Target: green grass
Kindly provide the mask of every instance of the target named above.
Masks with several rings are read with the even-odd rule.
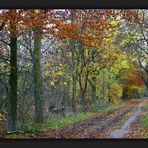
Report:
[[[148,127],[148,113],[146,114],[145,114],[141,120],[141,122],[140,123],[142,127]]]
[[[82,113],[75,116],[68,117],[58,120],[54,120],[56,121],[52,120],[48,121],[47,125],[49,129],[56,129],[67,125],[71,125],[79,121],[81,121],[86,120],[95,115],[95,113]]]
[[[148,108],[148,101],[144,106],[147,108]],[[148,113],[148,110],[147,111]]]
[[[97,114],[95,113],[91,113],[87,112],[89,113],[81,113],[75,116],[72,116],[64,118],[57,120],[50,120],[45,123],[41,125],[37,125],[27,126],[22,129],[25,133],[34,133],[46,131],[49,129],[57,129],[67,125],[71,125],[79,121],[87,120],[88,119]]]
[[[57,120],[50,120],[45,123],[41,125],[39,125],[27,126],[22,129],[25,133],[34,133],[46,131],[49,129],[56,129],[66,126],[71,125],[75,123],[80,121],[84,121],[91,118],[92,117],[96,115],[100,115],[100,114],[108,112],[116,108],[115,106],[110,108],[109,107],[105,108],[98,112],[91,112],[81,113],[77,115],[64,118]]]
[[[26,126],[21,129],[24,133],[22,134],[12,134],[5,136],[8,138],[15,138],[20,137],[18,138],[23,138],[32,137],[30,136],[34,133],[42,132],[52,129],[56,129],[66,126],[71,125],[80,121],[84,121],[88,119],[89,119],[94,116],[102,113],[107,112],[110,110],[108,109],[102,109],[104,110],[100,110],[102,111],[98,113],[99,112],[94,112],[90,113],[92,112],[81,113],[77,115],[64,118],[57,120],[50,120],[45,123],[41,125],[34,125]]]
[[[15,133],[13,134],[9,134],[5,135],[5,138],[12,139],[27,139],[32,137],[32,135],[28,133],[23,134],[25,133]]]
[[[99,110],[98,109],[98,114],[100,114],[108,112],[113,110],[126,104],[126,101],[120,100],[121,101],[117,104],[112,104],[114,103],[111,104],[107,107],[103,108]]]
[[[96,115],[100,115],[101,114],[106,113],[117,108],[121,105],[124,105],[125,103],[126,102],[122,102],[117,105],[115,105],[113,104],[108,107],[103,108],[97,112],[90,112],[78,114],[77,116],[73,116],[61,119],[61,120],[55,121],[51,121],[47,122],[49,123],[49,127],[52,128],[58,128],[66,125],[70,125],[74,123],[79,121],[86,120]]]
[[[141,127],[145,127],[143,128],[148,127],[148,103],[146,103],[145,106],[146,112],[142,118],[140,122]]]
[[[50,129],[56,129],[66,126],[71,125],[77,122],[82,121],[89,119],[94,116],[103,114],[104,113],[108,112],[115,109],[115,108],[119,108],[117,107],[124,105],[125,102],[121,102],[117,105],[113,105],[113,104],[108,107],[103,108],[100,110],[96,112],[89,112],[77,114],[77,115],[64,118],[57,120],[50,120],[45,123],[41,125],[37,125],[27,126],[22,129],[25,133],[34,133],[46,131]]]
[[[4,135],[8,138],[29,138],[29,137],[31,138],[33,134],[40,132],[44,132],[49,130],[52,129],[56,129],[66,126],[71,125],[80,121],[84,121],[91,118],[91,117],[103,114],[104,113],[106,113],[119,107],[123,105],[124,105],[125,102],[120,102],[118,105],[114,105],[112,104],[108,107],[103,108],[95,112],[84,112],[79,114],[64,118],[57,120],[50,120],[43,124],[38,125],[32,124],[34,125],[29,125],[25,126],[19,130],[21,130],[25,133],[20,133],[16,134]]]

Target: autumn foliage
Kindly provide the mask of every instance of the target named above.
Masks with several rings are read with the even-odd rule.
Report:
[[[144,82],[143,81],[139,76],[135,75],[131,77],[130,77],[126,80],[123,82],[123,85],[127,87],[137,86],[138,87],[143,87],[144,86]]]
[[[143,59],[140,54],[145,56],[146,50],[142,49],[140,42],[139,47],[133,48],[131,44],[136,44],[136,41],[143,35],[145,38],[145,33],[141,34],[136,30],[138,25],[142,22],[140,15],[139,10],[127,9],[2,9],[0,13],[0,100],[0,105],[4,108],[0,108],[0,112],[4,110],[8,116],[8,121],[14,120],[12,124],[10,121],[10,131],[16,130],[18,122],[22,127],[24,124],[43,123],[44,118],[50,119],[52,112],[49,108],[54,110],[59,109],[56,115],[59,111],[60,117],[64,117],[70,113],[75,114],[87,111],[92,108],[96,111],[104,105],[116,104],[120,103],[121,98],[131,98],[130,93],[135,95],[140,96],[147,85],[143,84],[146,82],[141,75],[141,67],[147,65],[147,59]],[[143,43],[144,47],[147,41]],[[141,60],[141,66],[140,64],[138,60]],[[0,113],[0,121],[2,117]],[[142,74],[147,78],[147,75]]]

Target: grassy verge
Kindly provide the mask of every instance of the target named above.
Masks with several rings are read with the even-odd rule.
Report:
[[[148,127],[148,111],[147,114],[145,114],[142,118],[141,123],[141,127]]]
[[[16,133],[12,134],[7,134],[3,136],[0,136],[0,138],[13,139],[28,139],[32,137],[32,134],[28,133]]]
[[[61,128],[65,126],[71,125],[80,121],[84,121],[93,117],[93,116],[100,115],[104,113],[106,113],[115,109],[119,107],[124,105],[125,103],[126,102],[121,102],[121,103],[117,105],[113,105],[113,104],[108,107],[102,108],[101,110],[94,112],[86,112],[80,113],[76,115],[68,117],[63,118],[58,120],[50,120],[45,123],[41,125],[35,126],[37,127],[33,126],[28,126],[23,129],[24,132],[27,133],[33,133],[42,132],[52,129],[56,129]]]
[[[84,121],[91,118],[92,117],[98,115],[102,115],[100,114],[106,113],[119,107],[120,106],[114,105],[109,106],[111,107],[107,107],[102,109],[97,112],[91,112],[81,113],[75,116],[72,116],[68,117],[58,120],[54,120],[54,121],[52,120],[48,121],[47,125],[49,129],[55,129],[60,128],[64,126],[71,125],[75,123],[80,121]]]
[[[68,117],[63,118],[58,120],[50,120],[45,123],[41,125],[35,125],[27,126],[21,129],[24,133],[20,133],[16,134],[15,132],[15,134],[5,135],[6,138],[28,138],[32,137],[32,136],[34,133],[43,132],[47,131],[51,129],[56,129],[61,128],[65,126],[71,125],[80,121],[84,121],[93,117],[93,116],[100,115],[104,113],[106,113],[115,109],[119,107],[124,105],[125,103],[126,102],[121,102],[121,103],[117,105],[113,105],[113,104],[108,107],[102,108],[103,109],[96,111],[98,112],[86,112],[80,113],[76,115]]]
[[[58,120],[53,121],[53,120],[48,121],[47,125],[49,129],[55,129],[60,128],[64,126],[71,125],[77,122],[86,120],[90,118],[95,115],[97,115],[95,113],[91,113],[87,112],[89,113],[81,113],[75,116],[72,116],[68,117]]]
[[[143,128],[147,127],[148,129],[148,102],[147,102],[144,107],[145,107],[146,110],[140,122],[140,126]]]
[[[144,106],[145,109],[144,114],[141,118],[139,126],[139,129],[136,136],[138,138],[146,139],[145,138],[147,139],[148,137],[148,101]]]

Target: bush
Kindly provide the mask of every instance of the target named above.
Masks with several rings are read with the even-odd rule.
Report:
[[[123,90],[122,85],[115,83],[111,86],[111,87],[108,92],[108,95],[109,101],[115,104],[119,103],[120,98],[122,95],[122,88]]]

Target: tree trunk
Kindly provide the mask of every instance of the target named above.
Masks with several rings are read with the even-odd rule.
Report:
[[[8,131],[12,132],[17,130],[17,38],[16,36],[12,36],[10,39],[10,54],[11,52],[10,59],[10,65],[11,69],[10,70],[10,78],[9,82],[10,88],[9,101],[9,105],[8,122]]]
[[[127,88],[123,88],[122,98],[123,100],[127,100],[128,99],[128,95],[127,92],[128,92]]]
[[[34,89],[35,105],[35,122],[38,123],[42,123],[43,121],[43,110],[42,93],[42,88],[41,71],[41,62],[40,64],[41,60],[41,37],[39,37],[37,36],[41,34],[41,30],[39,29],[34,29],[34,37],[35,35],[34,42],[34,52],[33,50],[34,60],[33,58],[34,62]]]
[[[80,99],[81,103],[82,111],[85,111],[86,109],[85,96],[85,94],[82,90],[80,93],[80,97],[81,101]]]
[[[147,88],[148,91],[148,72],[147,74],[147,79],[145,84]]]
[[[72,110],[75,115],[77,113],[76,102],[76,90],[77,92],[76,88],[78,76],[78,67],[79,61],[78,63],[79,58],[76,58],[75,45],[74,41],[70,41],[70,45],[72,50],[71,49],[72,55]],[[71,11],[71,26],[72,24],[73,26],[75,13],[72,9]],[[76,62],[77,60],[77,64]]]
[[[92,77],[91,80],[92,80],[91,93],[91,98],[94,103],[96,100],[96,77]]]
[[[91,88],[91,98],[92,102],[95,102],[96,100],[96,77],[93,76],[91,79],[92,83]],[[93,48],[91,54],[92,62],[95,63],[95,51]]]
[[[85,97],[85,93],[87,89],[87,85],[88,79],[89,71],[87,70],[85,78],[80,75],[82,74],[79,74],[79,79],[80,93],[80,102],[83,112],[86,108],[86,102]]]
[[[76,74],[77,76],[76,71],[76,67],[75,58],[74,49],[72,52],[72,60],[73,64],[72,67],[73,65],[72,70],[73,70],[72,75],[72,109],[73,113],[76,113],[77,112],[76,107],[76,90],[77,78]]]

